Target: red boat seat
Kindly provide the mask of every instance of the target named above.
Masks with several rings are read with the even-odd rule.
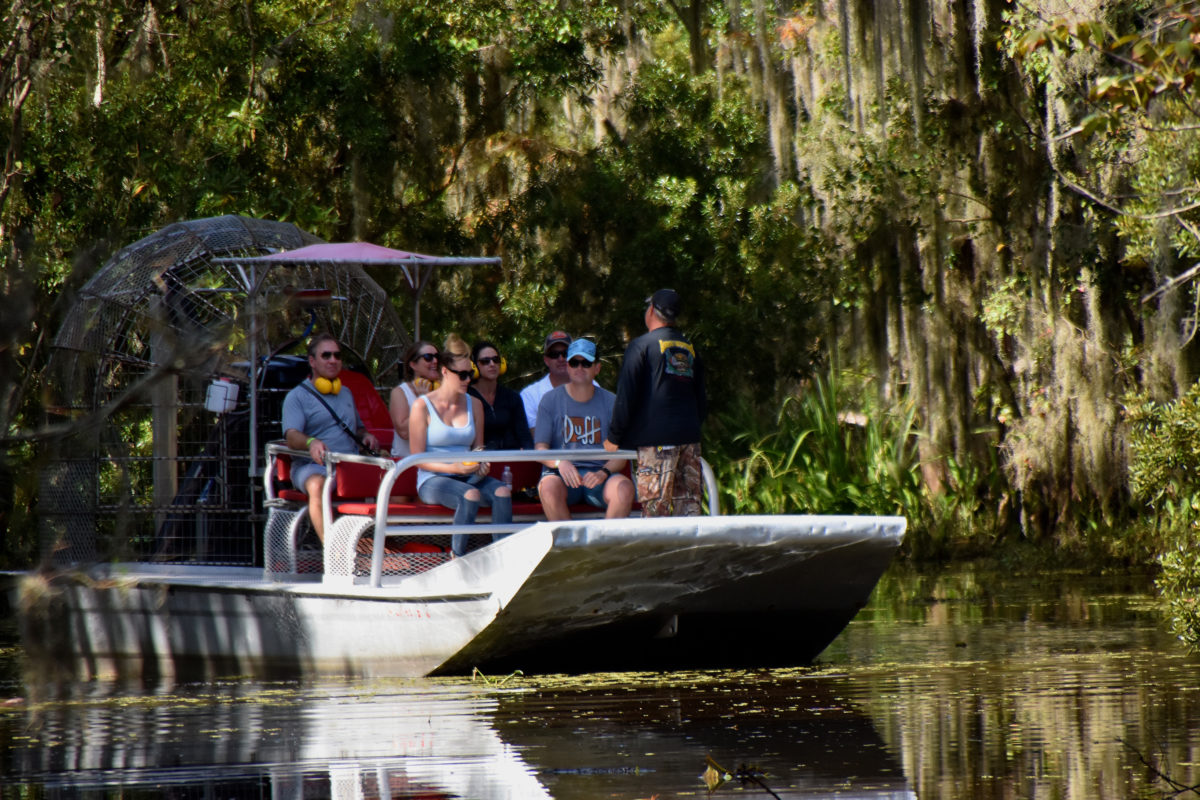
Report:
[[[352,392],[359,417],[368,431],[375,435],[379,442],[381,452],[389,453],[394,435],[394,430],[389,411],[375,386],[366,375],[345,368],[340,375],[341,383]]]
[[[337,465],[330,512],[332,517],[344,515],[374,516],[376,512],[378,491],[384,472],[380,466],[341,461]],[[416,481],[417,469],[411,468],[400,474],[392,488],[387,515],[392,519],[411,517],[415,521],[431,518],[448,520],[453,517],[453,510],[440,505],[423,503],[417,497]],[[506,465],[512,470],[514,494],[530,487],[535,490],[541,475],[541,463],[532,461],[494,462],[488,474],[500,480]],[[291,457],[284,452],[275,457],[275,474],[278,485],[277,497],[288,502],[307,503],[307,494],[293,487],[289,488]],[[544,508],[539,501],[517,501],[513,503],[513,516],[526,519],[544,517]],[[595,517],[603,511],[583,502],[569,507],[573,517]],[[480,507],[477,519],[490,519],[490,508]],[[630,471],[628,463],[623,471],[627,476]],[[635,501],[634,510],[641,508]]]
[[[534,461],[522,461],[518,462],[495,462],[490,465],[489,476],[501,481],[504,469],[507,465],[512,471],[514,493],[527,488],[536,488],[542,469],[541,463]]]
[[[291,456],[286,453],[276,454],[274,465],[276,488],[276,496],[282,500],[295,503],[307,503],[307,493],[300,488],[292,487],[290,478]]]
[[[372,465],[342,462],[337,465],[336,482],[332,496],[333,510],[336,515],[374,516],[376,512],[379,487],[384,473],[381,469]],[[453,511],[442,506],[426,504],[410,499],[416,497],[416,468],[409,468],[399,475],[390,493],[389,516],[424,516],[453,517]]]

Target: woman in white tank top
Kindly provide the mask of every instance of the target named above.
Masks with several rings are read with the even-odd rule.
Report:
[[[439,387],[414,402],[409,418],[409,442],[412,454],[460,452],[466,456],[473,448],[481,449],[483,442],[483,401],[466,394],[472,375],[472,363],[468,357],[446,353],[439,356],[441,380]],[[420,464],[417,479],[418,493],[422,502],[444,506],[455,510],[454,525],[468,525],[474,522],[480,504],[491,507],[493,523],[506,524],[512,521],[511,492],[504,483],[488,475],[489,463],[473,461],[468,457],[462,462]],[[451,548],[457,557],[465,554],[468,534],[453,534]],[[493,534],[494,541],[504,534]]]
[[[433,389],[438,381],[440,370],[437,360],[438,348],[427,341],[419,340],[408,347],[404,353],[403,381],[391,391],[389,402],[389,411],[395,432],[390,453],[398,459],[410,454],[409,435],[409,416],[416,399]]]

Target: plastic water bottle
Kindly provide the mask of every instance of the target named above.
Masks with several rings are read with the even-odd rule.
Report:
[[[503,468],[502,477],[502,481],[511,493],[513,485],[513,476],[511,468],[507,465]]]

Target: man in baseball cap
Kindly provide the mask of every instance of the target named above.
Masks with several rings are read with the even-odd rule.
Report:
[[[609,459],[603,445],[615,398],[611,392],[596,385],[595,378],[601,368],[595,343],[585,338],[572,341],[567,353],[569,378],[567,383],[548,392],[540,403],[534,435],[535,448],[541,450],[590,450],[589,458],[573,461],[569,459],[549,459],[543,462],[543,472],[537,486],[547,520],[571,519],[570,506],[585,503],[605,510],[607,518],[623,518],[629,515],[634,498],[633,482],[621,472],[625,465],[622,459]]]
[[[543,348],[543,360],[548,371],[542,378],[527,386],[520,392],[525,411],[528,425],[532,434],[536,424],[537,409],[543,395],[552,389],[568,382],[567,349],[573,340],[570,334],[560,330],[554,330],[545,337]]]
[[[648,307],[652,306],[660,318],[668,324],[673,325],[681,310],[681,301],[677,292],[673,289],[665,288],[657,291],[651,296],[646,298],[645,302]]]
[[[644,516],[698,515],[701,511],[702,477],[700,461],[700,430],[707,408],[703,363],[688,339],[675,325],[682,306],[678,292],[664,287],[646,299],[644,317],[647,333],[632,341],[625,352],[605,447],[613,451],[620,447],[638,450],[637,495]]]

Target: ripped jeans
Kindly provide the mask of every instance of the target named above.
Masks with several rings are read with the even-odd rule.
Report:
[[[492,522],[500,524],[512,523],[512,496],[496,496],[496,490],[505,488],[505,484],[494,478],[486,477],[476,483],[447,476],[435,475],[422,482],[418,488],[419,497],[423,503],[441,505],[455,510],[454,525],[467,525],[474,522],[480,504],[492,508]],[[452,535],[452,550],[456,556],[464,556],[469,534],[462,533]],[[482,500],[474,501],[466,499],[466,494],[472,489],[477,489]],[[506,534],[493,534],[494,541]]]

